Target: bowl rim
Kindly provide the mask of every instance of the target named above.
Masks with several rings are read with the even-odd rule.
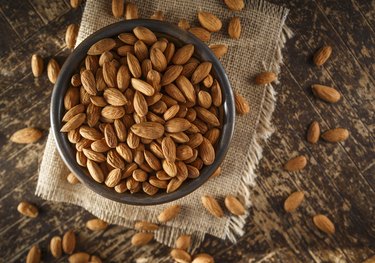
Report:
[[[167,22],[148,19],[137,19],[133,20],[121,21],[107,26],[93,33],[80,43],[73,51],[66,60],[61,69],[52,93],[50,111],[51,130],[60,156],[71,172],[77,175],[79,180],[92,191],[108,199],[125,204],[145,206],[150,205],[156,205],[171,202],[188,195],[204,184],[218,167],[224,159],[229,147],[234,131],[235,116],[234,95],[227,75],[221,63],[208,46],[192,34],[177,27],[177,26]],[[63,101],[66,90],[70,85],[70,79],[73,74],[86,55],[88,48],[102,38],[115,36],[123,32],[131,32],[136,26],[144,26],[155,32],[163,33],[176,38],[186,44],[190,43],[194,45],[196,50],[201,50],[202,55],[204,60],[212,62],[214,72],[222,90],[223,96],[223,118],[227,119],[223,123],[220,137],[216,147],[217,149],[214,163],[203,168],[200,176],[194,179],[187,184],[183,185],[176,192],[157,194],[153,196],[133,194],[127,192],[120,194],[109,188],[103,184],[99,184],[83,172],[83,169],[76,161],[75,155],[71,154],[72,151],[71,144],[67,139],[67,135],[60,132],[61,124],[61,118],[64,113]]]

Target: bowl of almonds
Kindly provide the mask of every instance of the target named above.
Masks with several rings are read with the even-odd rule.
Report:
[[[51,106],[51,126],[59,153],[70,170],[79,180],[96,193],[118,202],[136,205],[152,205],[169,202],[185,196],[204,184],[219,167],[229,147],[234,128],[235,114],[234,98],[228,78],[220,62],[206,45],[193,35],[169,23],[155,20],[129,20],[110,25],[98,31],[83,41],[71,54],[63,65],[53,91]]]

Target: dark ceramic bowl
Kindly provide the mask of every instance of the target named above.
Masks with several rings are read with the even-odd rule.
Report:
[[[51,103],[51,126],[57,148],[61,156],[65,163],[72,172],[76,174],[79,180],[93,191],[109,199],[119,202],[134,205],[153,205],[170,202],[187,195],[195,190],[202,185],[219,166],[223,160],[230,143],[234,129],[235,115],[234,98],[228,78],[220,62],[206,45],[190,33],[182,30],[176,26],[169,23],[153,20],[131,20],[116,23],[106,27],[96,32],[83,41],[72,53],[65,62],[61,70],[53,91]],[[215,77],[221,85],[223,98],[223,103],[221,111],[222,132],[219,141],[215,146],[216,152],[216,157],[213,164],[202,169],[199,177],[195,179],[185,181],[179,189],[172,193],[166,193],[161,191],[154,196],[150,196],[144,193],[139,193],[131,194],[127,192],[120,194],[109,188],[105,185],[96,182],[85,174],[83,168],[78,165],[75,158],[75,149],[68,140],[66,134],[59,132],[62,125],[61,119],[65,112],[63,104],[63,99],[67,89],[70,85],[70,81],[71,77],[78,68],[81,62],[85,57],[88,49],[99,40],[104,38],[116,36],[123,32],[131,32],[136,26],[143,26],[168,38],[176,43],[184,44],[190,43],[195,45],[195,56],[203,61],[210,61],[213,65],[212,70]]]

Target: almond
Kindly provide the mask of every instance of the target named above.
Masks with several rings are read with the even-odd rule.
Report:
[[[64,235],[62,241],[62,245],[63,251],[67,254],[72,254],[75,248],[76,244],[76,238],[75,234],[73,230],[68,230]]]
[[[118,35],[118,38],[123,42],[126,44],[130,45],[134,45],[138,40],[133,33],[122,33]]]
[[[219,107],[222,105],[222,93],[221,88],[217,80],[214,80],[212,85],[211,88],[211,92],[212,102],[214,106]]]
[[[166,192],[168,193],[171,193],[175,191],[182,185],[183,181],[183,180],[178,179],[180,178],[174,177],[176,178],[172,178],[169,182],[166,188]]]
[[[96,87],[98,91],[102,91],[107,88],[107,86],[104,80],[103,71],[103,69],[101,68],[99,68],[96,73],[95,76],[96,83]]]
[[[114,63],[110,62],[105,62],[103,65],[103,69],[102,74],[103,72],[103,78],[108,87],[116,87],[117,81],[117,69]]]
[[[154,95],[155,91],[155,89],[148,83],[142,80],[134,78],[132,78],[131,81],[133,88],[138,91],[147,96],[151,96]]]
[[[106,186],[110,187],[111,188],[115,187],[120,181],[121,179],[121,170],[117,168],[109,172],[105,181]]]
[[[110,124],[106,124],[104,128],[104,135],[105,141],[108,147],[113,148],[115,148],[117,146],[118,142],[117,137],[112,125]]]
[[[320,214],[313,216],[313,222],[318,229],[326,233],[327,234],[333,235],[335,232],[335,227],[331,220],[327,217],[324,215]]]
[[[116,106],[122,106],[126,104],[127,102],[127,100],[123,93],[118,89],[114,88],[109,88],[105,90],[104,91],[103,96],[107,102],[111,105]]]
[[[142,61],[148,58],[149,56],[149,52],[148,48],[144,42],[140,40],[138,40],[134,45],[134,52],[139,61]]]
[[[66,122],[70,120],[71,118],[80,113],[83,113],[85,109],[84,105],[83,104],[79,104],[73,107],[65,113],[62,119],[63,122]]]
[[[89,262],[90,256],[88,253],[84,252],[77,252],[73,254],[68,258],[69,263],[84,263]]]
[[[190,248],[191,244],[191,236],[189,235],[182,235],[178,237],[175,243],[175,248],[180,249],[187,251]]]
[[[117,106],[107,105],[109,106],[105,106],[101,111],[101,116],[105,117],[105,118],[113,120],[122,118],[125,114],[125,110],[123,107]]]
[[[119,90],[123,92],[129,87],[131,76],[129,69],[126,65],[121,65],[119,69],[118,70],[116,80],[117,78],[117,86]]]
[[[291,159],[284,165],[284,169],[287,171],[293,172],[294,171],[298,171],[304,169],[307,163],[307,160],[305,156],[298,156]]]
[[[33,245],[29,251],[26,258],[26,263],[39,263],[41,259],[41,252],[38,246],[37,245]]]
[[[230,21],[228,27],[228,33],[230,37],[230,38],[239,40],[238,39],[240,38],[241,30],[241,22],[239,17],[232,17]]]
[[[248,114],[250,111],[250,107],[247,101],[244,97],[239,94],[235,92],[234,94],[235,96],[235,102],[236,112],[241,115]]]
[[[212,67],[212,63],[210,62],[202,62],[202,63],[198,65],[198,66],[193,73],[191,78],[191,82],[193,85],[197,84],[202,81],[207,77],[210,72]]]
[[[118,153],[126,162],[131,163],[133,160],[133,155],[131,150],[128,145],[124,143],[120,143],[116,148],[116,150]]]
[[[160,72],[164,72],[167,67],[167,61],[163,53],[160,49],[156,48],[152,48],[150,52],[150,59],[152,63],[154,69]]]
[[[221,29],[222,25],[222,23],[219,18],[218,18],[214,15],[208,12],[198,12],[198,19],[201,26],[211,32],[217,32]]]
[[[170,84],[176,80],[177,78],[181,73],[183,69],[183,66],[179,65],[173,65],[169,67],[168,67],[161,80],[161,83],[159,83],[163,86]]]
[[[189,141],[189,137],[183,132],[178,132],[176,133],[170,133],[166,134],[168,135],[177,143],[185,143]]]
[[[246,214],[245,213],[245,209],[243,205],[237,198],[232,195],[227,195],[225,199],[225,205],[229,211],[233,214],[238,216]]]
[[[214,114],[208,110],[202,107],[195,107],[194,109],[196,110],[197,114],[198,117],[203,121],[214,126],[220,126],[220,122],[215,114]]]
[[[142,181],[142,188],[143,192],[144,192],[149,195],[151,196],[155,195],[158,191],[159,189],[156,187],[152,185],[148,182],[144,181],[143,183]]]
[[[138,13],[138,6],[137,8],[136,4],[129,2],[126,3],[125,12],[125,19],[128,20],[137,19],[139,18]]]
[[[126,127],[124,123],[121,119],[116,119],[114,122],[115,134],[116,132],[117,137],[120,142],[125,142],[127,137],[127,132]]]
[[[312,87],[313,94],[317,97],[327,102],[331,103],[335,103],[339,101],[341,97],[340,93],[335,89],[331,87],[326,86],[317,84],[313,84]]]
[[[55,236],[51,239],[50,244],[50,250],[53,257],[58,259],[59,258],[62,256],[62,241],[61,237],[57,236]]]
[[[157,39],[154,33],[146,27],[138,26],[139,27],[135,27],[133,30],[134,35],[140,40],[142,40],[145,44],[150,45],[151,45],[157,41]]]
[[[226,54],[228,50],[228,46],[223,44],[214,44],[209,46],[211,50],[215,55],[216,57],[220,59],[221,58]]]
[[[123,45],[117,48],[117,54],[121,56],[127,56],[127,53],[131,53],[131,54],[135,53],[135,46],[129,45]],[[124,59],[124,60],[127,58],[121,58],[120,60]]]
[[[127,142],[128,146],[132,149],[134,149],[138,147],[140,142],[140,138],[131,131],[128,132]]]
[[[99,61],[97,56],[88,55],[87,57],[86,55],[85,61],[85,65],[86,69],[93,71],[91,72],[96,72],[99,67]]]
[[[36,218],[38,215],[38,211],[37,207],[30,203],[26,201],[23,201],[19,203],[17,207],[18,212],[23,215],[32,218]]]
[[[171,177],[175,177],[177,174],[177,167],[175,163],[174,162],[166,161],[168,160],[163,160],[162,163],[163,170]]]
[[[95,140],[99,140],[99,139],[103,138],[103,134],[98,130],[94,128],[84,125],[83,125],[79,128],[79,132],[82,137],[93,141]]]
[[[213,77],[211,77],[213,76],[209,74],[202,82],[204,87],[209,88],[211,87],[214,81]]]
[[[202,196],[201,199],[203,205],[207,210],[209,212],[214,216],[218,218],[220,218],[224,216],[224,213],[219,204],[212,196]]]
[[[179,145],[176,149],[176,159],[178,160],[185,161],[193,157],[193,150],[190,146],[186,145]]]
[[[176,249],[172,249],[170,253],[171,257],[176,261],[174,262],[187,263],[191,262],[191,255],[185,251],[184,250],[175,248]]]
[[[205,253],[200,253],[195,255],[193,260],[192,263],[213,263],[215,262],[214,258],[210,255]]]
[[[188,140],[187,145],[194,149],[195,148],[196,148],[203,142],[203,138],[202,134],[198,133],[194,134],[193,134],[189,136],[189,142]]]
[[[79,87],[81,85],[80,74],[74,74],[71,79],[71,84],[75,87]]]
[[[63,126],[60,130],[62,132],[68,132],[77,128],[81,126],[86,119],[86,114],[82,113],[79,113],[73,117],[64,125]]]
[[[207,109],[211,107],[212,101],[212,99],[210,93],[207,92],[202,90],[198,92],[198,104],[202,107]]]
[[[150,231],[154,231],[159,229],[159,226],[153,223],[145,221],[139,221],[135,223],[135,229],[137,230]]]
[[[100,231],[106,229],[108,227],[108,223],[100,219],[91,219],[86,222],[86,227],[91,230],[94,231]]]
[[[316,66],[320,66],[324,64],[329,58],[331,55],[332,51],[332,47],[328,45],[325,45],[322,47],[314,54],[313,61]]]
[[[37,54],[33,54],[31,58],[31,66],[32,72],[35,78],[36,77],[40,77],[42,75],[44,67],[43,62],[43,60],[41,56]]]
[[[87,157],[82,153],[84,152],[77,151],[76,155],[76,159],[77,163],[81,166],[86,167],[87,163]]]
[[[194,28],[190,28],[188,31],[194,35],[199,39],[204,42],[208,42],[209,41],[211,37],[211,33],[207,30],[201,27],[192,27]]]
[[[40,130],[36,128],[28,127],[29,128],[24,128],[17,131],[10,137],[10,141],[15,142],[13,143],[24,144],[34,143],[37,141],[41,138],[43,134]]]
[[[165,121],[167,121],[175,117],[178,112],[179,112],[180,108],[180,106],[178,105],[175,105],[171,106],[165,113],[164,111],[163,117]]]
[[[149,17],[152,19],[162,21],[164,20],[164,15],[162,11],[156,11],[153,13],[154,14]]]
[[[72,143],[77,143],[81,138],[80,133],[79,135],[79,130],[77,129],[75,130],[71,130],[73,131],[68,132],[68,140]]]
[[[204,138],[201,144],[199,145],[198,149],[200,158],[201,158],[205,165],[209,165],[213,163],[215,159],[215,151],[212,145],[208,139]]]
[[[181,118],[173,118],[165,123],[165,130],[168,132],[172,133],[176,133],[184,131],[190,128],[191,124],[188,120]]]
[[[217,177],[221,174],[222,170],[221,166],[220,168],[219,166],[213,173],[211,176],[212,177]]]
[[[181,209],[181,206],[179,205],[173,205],[164,209],[158,216],[158,221],[162,223],[168,222],[169,221],[175,218],[179,213]]]
[[[107,154],[107,163],[112,166],[112,167],[121,169],[121,170],[125,169],[125,164],[123,160],[119,154],[114,150],[110,150]]]
[[[192,84],[185,76],[181,75],[176,79],[176,83],[179,89],[183,94],[188,101],[193,103],[194,105],[196,101],[196,93],[194,88]]]
[[[148,244],[154,237],[155,236],[151,233],[145,233],[142,232],[134,234],[131,240],[131,244],[134,246],[142,246]]]
[[[94,180],[99,183],[102,183],[104,180],[104,174],[99,165],[95,162],[88,159],[87,162],[87,166],[89,173]]]
[[[313,121],[310,125],[307,132],[307,141],[310,143],[314,144],[318,142],[320,135],[320,130],[319,123],[317,121]]]
[[[95,104],[90,103],[87,107],[86,112],[87,123],[90,127],[94,127],[98,122],[100,118],[100,114],[101,110],[100,107],[93,105]]]
[[[138,136],[143,138],[150,139],[157,139],[161,137],[164,133],[164,127],[160,123],[152,122],[141,122],[143,123],[135,124],[131,127],[131,131]]]
[[[81,74],[81,81],[82,85],[88,94],[95,96],[97,92],[96,87],[95,78],[91,70],[84,70]]]
[[[91,46],[87,53],[89,55],[100,55],[103,53],[112,49],[116,46],[116,42],[114,39],[110,38],[105,38],[100,40]]]
[[[194,52],[194,45],[192,44],[188,44],[182,47],[177,50],[172,58],[172,62],[177,65],[182,65],[186,63],[192,56]]]
[[[122,0],[112,0],[112,14],[113,14],[115,18],[121,18],[123,14],[124,10],[124,1]]]
[[[70,4],[73,9],[77,8],[80,4],[81,0],[70,0]]]
[[[169,137],[165,137],[162,141],[162,150],[163,158],[171,162],[174,162],[176,158],[176,146],[173,140],[168,136]]]
[[[65,36],[65,40],[66,44],[69,49],[73,49],[76,43],[76,41],[78,33],[79,28],[78,25],[74,24],[70,24],[67,28]]]
[[[180,21],[179,19],[178,26],[178,27],[184,30],[188,30],[190,27],[190,26],[189,22],[185,19],[181,19]]]
[[[186,99],[183,93],[177,87],[177,86],[172,83],[164,87],[164,91],[172,98],[179,102],[184,103],[186,103]],[[164,94],[163,96],[165,96]]]
[[[342,142],[346,140],[349,136],[349,132],[347,129],[341,128],[334,128],[323,133],[321,136],[325,141],[333,143],[338,142]]]
[[[98,60],[99,66],[101,66],[102,67],[104,63],[109,62],[111,62],[112,61],[114,56],[113,55],[111,52],[107,51],[103,53],[102,53],[99,58],[99,62]]]
[[[263,72],[259,74],[255,77],[255,82],[257,85],[261,85],[270,84],[270,83],[275,81],[277,78],[276,74],[272,72]]]
[[[224,2],[229,9],[235,11],[239,11],[243,9],[245,5],[244,2],[244,0],[224,0]]]
[[[49,81],[53,84],[55,84],[56,81],[60,71],[60,67],[56,60],[52,58],[51,58],[48,63],[47,68],[47,74]]]
[[[158,179],[156,176],[150,176],[149,181],[150,184],[160,189],[167,189],[168,185],[168,181]]]
[[[304,194],[302,191],[298,191],[289,195],[289,197],[285,200],[284,205],[284,210],[287,212],[292,212],[298,208],[304,199]]]

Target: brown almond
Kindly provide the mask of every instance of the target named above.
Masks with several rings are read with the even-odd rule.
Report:
[[[173,66],[168,67],[161,80],[161,83],[159,83],[163,86],[167,85],[175,81],[177,78],[181,73],[183,69],[183,66],[179,65],[171,65]]]
[[[222,25],[222,23],[220,19],[216,16],[211,13],[207,12],[198,12],[198,20],[201,26],[211,32],[217,32],[221,29]]]
[[[77,151],[76,155],[76,159],[77,163],[81,166],[86,167],[87,163],[87,157],[82,153],[84,152],[78,151]]]
[[[173,258],[175,262],[188,263],[192,262],[191,261],[191,255],[187,252],[184,250],[176,248],[175,248],[171,250],[170,254],[172,258]]]
[[[204,138],[203,139],[202,143],[198,146],[199,155],[205,165],[209,165],[213,163],[215,159],[215,151],[211,143],[208,139]]]
[[[241,32],[241,22],[239,17],[232,17],[228,25],[228,33],[230,37],[230,38],[238,40],[240,38]]]
[[[18,212],[25,216],[32,218],[36,218],[38,215],[38,210],[36,206],[26,201],[23,201],[19,203],[17,207]]]
[[[69,263],[84,263],[89,262],[90,256],[88,253],[84,252],[77,252],[71,255],[70,255],[68,259]]]
[[[103,53],[112,49],[116,46],[116,42],[114,39],[110,38],[105,38],[100,40],[91,46],[87,53],[89,55],[100,55]]]
[[[211,33],[207,30],[201,27],[192,27],[194,28],[189,28],[191,29],[187,30],[199,39],[204,42],[208,42],[211,38]]]
[[[333,143],[340,142],[342,142],[348,139],[349,135],[349,131],[347,129],[343,128],[333,128],[335,129],[331,129],[323,133],[321,136],[325,141]]]
[[[87,162],[87,166],[89,173],[94,180],[99,183],[102,183],[104,180],[104,174],[102,170],[99,165],[95,162],[91,160],[88,159]]]
[[[140,142],[140,137],[139,137],[136,135],[131,131],[128,132],[127,142],[128,146],[132,149],[134,149],[138,147]]]
[[[128,20],[137,19],[139,18],[138,11],[138,6],[137,8],[136,4],[129,2],[126,3],[125,12],[125,19]]]
[[[125,114],[125,110],[123,107],[117,106],[107,105],[109,106],[105,106],[101,111],[101,116],[105,117],[105,118],[113,120],[122,118]]]
[[[103,69],[102,74],[103,72],[103,78],[108,87],[116,87],[117,79],[117,68],[114,63],[110,62],[105,62],[103,65]]]
[[[245,208],[241,202],[235,197],[232,195],[227,195],[225,199],[225,205],[228,210],[233,214],[238,216],[246,214],[245,213]]]
[[[187,120],[182,118],[173,118],[165,123],[165,130],[166,132],[175,133],[181,132],[186,130],[190,128],[191,127],[191,123]]]
[[[134,78],[132,78],[131,81],[133,88],[138,91],[147,96],[151,96],[154,95],[155,91],[155,90],[152,85],[142,80]]]
[[[87,119],[87,123],[89,127],[94,127],[98,122],[100,118],[100,111],[101,111],[100,107],[97,106],[92,103],[90,103],[87,107],[86,111]]]
[[[111,148],[115,148],[117,146],[118,142],[118,140],[115,132],[112,125],[110,124],[106,124],[104,127],[104,136],[106,144]]]
[[[212,67],[212,63],[210,62],[203,62],[201,63],[200,63],[193,73],[191,78],[191,82],[193,85],[197,84],[202,81],[207,77],[210,72]]]
[[[175,218],[179,213],[181,209],[181,206],[179,205],[173,205],[164,209],[158,216],[158,221],[162,223],[168,222],[169,221]]]
[[[312,90],[314,95],[322,100],[323,100],[330,103],[335,103],[339,101],[341,97],[340,93],[335,89],[331,87],[326,86],[317,84],[313,84],[315,85],[312,85]]]
[[[169,42],[166,47],[164,53],[165,56],[169,65],[170,61],[171,62],[173,55],[174,57],[175,51],[175,47],[174,43],[170,42]]]
[[[176,146],[173,140],[168,136],[162,140],[161,148],[162,146],[162,153],[165,159],[171,162],[174,162],[176,158]]]
[[[42,75],[44,67],[43,60],[41,56],[37,54],[33,54],[31,58],[31,66],[32,72],[35,78],[36,77],[40,77]]]
[[[152,169],[156,171],[161,170],[161,165],[159,159],[151,152],[147,150],[144,151],[144,156],[145,160],[147,163]]]
[[[176,149],[176,159],[178,160],[185,161],[193,157],[194,153],[193,154],[193,150],[190,146],[186,145],[179,145]]]
[[[193,134],[189,136],[189,141],[185,144],[191,147],[192,149],[196,148],[203,142],[203,138],[202,134],[198,133],[194,133],[196,134]]]
[[[220,168],[219,166],[213,173],[211,176],[212,177],[217,177],[221,174],[222,170],[221,166]]]
[[[138,136],[143,138],[150,139],[157,139],[161,137],[164,133],[164,126],[159,123],[153,122],[141,122],[143,123],[135,124],[131,127],[131,131]]]
[[[159,189],[156,187],[152,185],[148,182],[144,181],[143,183],[142,181],[142,188],[143,192],[144,192],[149,195],[151,196],[155,195],[158,191]]]
[[[129,45],[123,45],[117,48],[117,54],[121,56],[127,56],[127,53],[131,53],[131,54],[135,53],[135,46]],[[126,58],[122,58],[120,59],[126,60]]]
[[[107,144],[105,139],[104,138],[99,140],[98,140],[92,143],[91,145],[91,149],[95,151],[96,152],[107,152],[110,148]]]
[[[53,257],[58,259],[59,258],[62,256],[62,241],[61,237],[57,236],[53,236],[50,242],[50,250]]]
[[[89,262],[92,263],[102,263],[102,261],[98,256],[92,255]]]
[[[182,47],[177,50],[172,58],[172,62],[177,65],[182,65],[186,63],[192,56],[194,52],[194,45],[192,44],[188,44]]]
[[[317,121],[313,121],[310,125],[307,132],[307,141],[310,143],[314,144],[318,142],[320,135],[320,127],[318,122]]]
[[[213,145],[215,145],[220,135],[220,130],[216,128],[213,128],[209,130],[203,135],[210,141],[210,143]]]
[[[74,24],[70,24],[67,28],[65,36],[65,40],[66,44],[69,49],[73,49],[76,43],[79,28],[78,25]]]
[[[328,45],[325,45],[322,47],[314,54],[313,61],[316,66],[320,66],[324,64],[329,58],[331,55],[332,51],[332,47]]]
[[[79,128],[79,132],[82,137],[93,141],[98,140],[102,138],[103,138],[103,134],[98,130],[95,128],[90,127],[85,125],[83,125]]]
[[[211,94],[206,91],[202,90],[198,92],[198,104],[202,107],[208,109],[211,107],[212,101]]]
[[[85,106],[82,104],[78,104],[67,111],[64,115],[62,119],[63,122],[66,122],[70,120],[71,118],[80,113],[83,113],[85,110]]]
[[[193,103],[194,105],[196,101],[196,93],[194,88],[192,84],[185,76],[181,75],[175,81],[179,89],[183,94],[188,101]]]
[[[157,41],[157,39],[154,33],[146,27],[138,26],[139,27],[135,27],[133,30],[134,35],[140,40],[142,40],[145,44],[150,45],[151,45]]]
[[[118,70],[116,80],[117,78],[117,86],[119,90],[123,92],[129,87],[131,76],[129,69],[126,65],[121,65],[119,69]]]
[[[152,19],[162,21],[164,20],[164,16],[163,12],[158,10],[159,11],[155,11],[150,17],[150,19]]]
[[[74,74],[71,79],[71,83],[74,87],[78,87],[82,84],[80,78],[80,74]]]
[[[212,85],[211,88],[211,92],[212,102],[214,106],[219,107],[222,105],[222,93],[221,88],[217,80],[214,80]]]
[[[149,52],[148,48],[144,42],[140,40],[138,40],[134,45],[134,52],[139,61],[141,61],[141,62],[149,57]]]
[[[49,81],[53,84],[55,84],[56,81],[60,71],[60,67],[56,60],[52,58],[51,58],[48,63],[47,68],[47,74]]]
[[[159,226],[156,224],[150,222],[144,221],[139,221],[135,223],[135,229],[137,230],[150,231],[154,231],[159,229]]]
[[[75,234],[73,230],[68,230],[64,235],[62,241],[62,245],[63,251],[67,254],[72,254],[75,248],[76,244],[76,238]]]
[[[72,173],[69,173],[67,177],[67,179],[68,183],[73,185],[77,184],[81,183],[80,182],[76,176]]]
[[[107,86],[104,80],[103,71],[103,69],[101,68],[99,68],[96,73],[95,76],[96,83],[96,87],[98,91],[102,91],[107,88]]]
[[[246,99],[241,95],[235,92],[234,94],[235,96],[235,104],[236,112],[241,115],[248,114],[250,111],[250,107]]]
[[[114,125],[116,136],[117,134],[118,141],[123,142],[125,142],[127,137],[127,132],[126,127],[124,123],[121,119],[117,119],[114,121]]]
[[[73,9],[77,8],[80,4],[81,2],[81,0],[70,0],[70,4]]]
[[[121,18],[123,16],[124,8],[124,1],[122,0],[112,0],[112,14],[113,14],[115,18]]]
[[[191,236],[189,235],[180,235],[176,240],[175,244],[175,248],[180,249],[187,251],[190,248],[191,244]]]
[[[166,191],[167,193],[171,193],[175,191],[182,185],[183,181],[183,180],[178,179],[180,178],[174,177],[176,178],[172,178],[169,182],[167,186]]]
[[[235,11],[239,11],[243,9],[245,5],[244,0],[224,0],[224,2],[229,9]]]
[[[165,121],[167,121],[175,117],[179,111],[180,110],[180,106],[178,105],[175,105],[171,106],[168,110],[164,112],[163,117]]]
[[[326,233],[327,234],[333,235],[335,232],[335,227],[331,220],[327,217],[324,215],[320,214],[313,216],[313,222],[318,229]]]
[[[189,141],[189,137],[183,132],[178,132],[176,133],[167,133],[167,135],[168,135],[177,143],[185,143]]]
[[[131,244],[134,246],[142,246],[148,244],[154,237],[155,236],[151,233],[147,233],[139,232],[141,233],[136,233],[131,239]]]
[[[213,263],[215,262],[214,258],[210,255],[206,253],[200,253],[195,255],[193,260],[192,263]]]
[[[41,259],[41,252],[38,246],[37,245],[33,245],[29,251],[26,258],[26,263],[39,263]]]
[[[166,161],[168,160],[163,160],[162,163],[163,170],[171,177],[175,177],[177,174],[177,167],[175,163],[174,162]]]
[[[130,45],[134,45],[138,40],[133,33],[122,33],[118,35],[118,38],[123,42],[126,44]]]
[[[40,130],[36,128],[28,127],[29,128],[24,128],[19,130],[12,134],[11,138],[10,136],[10,141],[20,144],[28,144],[33,143],[37,141],[41,138],[43,134]]]
[[[96,72],[99,67],[99,61],[97,56],[93,56],[90,55],[86,56],[85,61],[85,65],[86,69],[93,71],[91,72]]]
[[[124,143],[120,143],[116,148],[116,150],[119,154],[126,162],[131,163],[133,160],[133,155],[131,150],[128,145]]]
[[[150,176],[149,181],[150,184],[160,189],[167,189],[168,183],[168,181],[158,179],[156,176]]]
[[[211,76],[213,75],[208,74],[206,78],[204,78],[204,80],[202,82],[203,86],[207,88],[210,88],[212,85],[214,81],[213,77]]]
[[[201,199],[203,205],[207,210],[209,212],[214,216],[218,218],[223,217],[224,215],[224,213],[216,199],[211,196],[202,196]]]
[[[62,132],[68,132],[72,130],[76,129],[81,126],[86,119],[86,114],[84,113],[79,113],[73,117],[66,123],[63,126],[60,130]]]
[[[68,132],[68,139],[70,142],[75,144],[76,143],[81,139],[81,137],[79,133],[79,130],[77,129],[75,130],[71,130],[73,131]]]
[[[105,180],[105,185],[111,188],[115,187],[120,181],[122,176],[121,171],[120,169],[116,168],[109,172],[106,179]]]
[[[181,19],[180,21],[179,19],[178,26],[178,27],[184,30],[188,30],[190,27],[190,26],[189,22],[185,19]]]
[[[108,223],[100,219],[96,218],[97,219],[92,219],[87,221],[86,223],[86,227],[91,230],[94,231],[100,231],[106,229],[108,227]]]
[[[284,165],[284,169],[287,171],[293,172],[294,171],[298,171],[304,169],[307,163],[307,161],[306,157],[301,155],[302,156],[298,156],[291,159]]]
[[[107,51],[103,53],[102,53],[99,58],[99,62],[98,60],[99,66],[103,67],[104,63],[112,61],[114,57],[112,52]]]
[[[115,168],[118,168],[122,170],[125,169],[125,163],[119,154],[113,149],[107,153],[107,163],[111,166]]]
[[[220,126],[220,122],[215,114],[214,114],[208,110],[202,107],[195,107],[194,109],[196,110],[197,114],[198,117],[203,121],[214,126]]]
[[[163,53],[160,49],[156,48],[152,48],[150,52],[150,59],[152,63],[154,69],[160,72],[164,72],[167,67],[167,61]]]
[[[293,193],[289,195],[289,196],[284,202],[284,210],[287,212],[292,212],[298,208],[304,199],[304,193],[301,191],[297,191]]]
[[[143,95],[138,91],[136,91],[134,96],[133,103],[134,109],[138,116],[142,117],[146,116],[146,115],[148,111],[148,107],[147,102]]]
[[[209,46],[211,50],[215,55],[216,57],[220,59],[221,58],[226,54],[228,50],[228,46],[223,44],[214,44]]]
[[[172,83],[167,85],[164,88],[164,90],[169,96],[177,101],[182,103],[186,103],[186,99],[183,93],[177,87],[177,86]],[[164,94],[163,96],[165,96]]]
[[[255,83],[258,85],[262,85],[269,84],[277,79],[277,75],[275,73],[271,72],[263,72],[259,74],[255,77]]]
[[[86,91],[89,94],[95,96],[97,92],[95,78],[91,70],[84,70],[81,74],[81,82],[83,87]]]
[[[111,105],[116,106],[123,106],[127,103],[127,99],[123,93],[118,89],[114,88],[109,88],[105,90],[104,91],[103,96],[107,102]]]

